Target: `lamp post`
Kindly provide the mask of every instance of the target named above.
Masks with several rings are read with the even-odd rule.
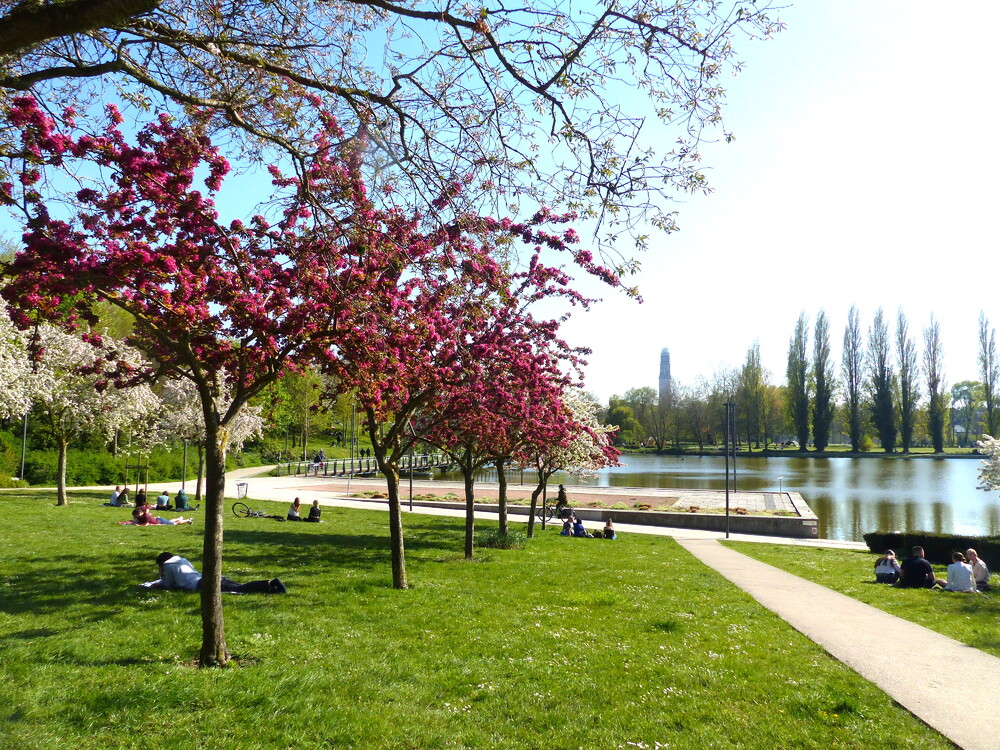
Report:
[[[726,476],[726,496],[725,515],[726,519],[725,532],[726,539],[730,539],[730,494],[729,471],[729,461],[730,445],[733,440],[731,415],[734,405],[732,402],[724,402],[724,445]],[[735,449],[733,455],[734,491],[735,489]]]
[[[782,483],[783,477],[778,476],[779,486],[779,494],[782,494]]]
[[[28,414],[26,411],[23,418],[22,439],[20,469],[19,479],[24,481],[24,475],[26,452],[26,442],[28,419]]]
[[[187,463],[187,458],[188,442],[185,437],[183,440],[183,458],[182,481],[182,491],[184,491],[186,485]]]

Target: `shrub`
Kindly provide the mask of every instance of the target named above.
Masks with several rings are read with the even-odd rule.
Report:
[[[883,554],[886,549],[892,548],[900,558],[909,556],[911,548],[918,545],[924,548],[925,556],[929,561],[940,564],[950,564],[952,552],[959,551],[964,553],[966,549],[973,548],[992,570],[1000,570],[1000,537],[971,536],[918,531],[910,532],[885,532],[877,531],[864,534],[863,537],[871,552]]]
[[[0,474],[0,488],[12,488],[27,487],[28,485],[27,481],[20,479],[15,479],[11,476],[1,473]]]
[[[474,541],[475,546],[481,548],[504,549],[520,549],[524,547],[527,541],[526,530],[519,528],[511,528],[506,535],[501,533],[499,529],[494,527],[488,527],[475,532]]]
[[[619,502],[614,504],[610,507],[613,509],[622,510],[627,510],[628,506],[623,502]]]

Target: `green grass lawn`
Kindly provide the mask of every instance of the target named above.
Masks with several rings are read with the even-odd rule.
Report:
[[[1000,657],[1000,584],[993,575],[991,592],[967,594],[921,589],[898,589],[887,585],[874,583],[873,564],[879,556],[866,551],[795,547],[744,542],[726,542],[727,546],[747,555],[847,595],[899,617],[914,622],[974,647]],[[936,577],[946,578],[945,566],[933,565]]]
[[[521,550],[481,550],[475,563],[462,560],[462,520],[405,515],[410,591],[391,590],[385,513],[327,508],[322,526],[227,517],[225,573],[236,580],[281,576],[289,588],[288,596],[225,596],[227,640],[237,662],[225,670],[199,670],[193,666],[201,636],[197,594],[140,590],[138,583],[155,578],[154,556],[168,549],[200,563],[200,526],[134,528],[114,524],[129,512],[96,506],[104,495],[72,494],[70,507],[54,508],[51,495],[1,493],[0,498],[0,748],[675,748],[922,748],[953,746],[668,539],[625,534],[616,542],[563,538],[552,528]],[[284,504],[253,503],[282,513]]]

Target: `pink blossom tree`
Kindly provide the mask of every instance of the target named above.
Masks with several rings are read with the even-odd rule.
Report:
[[[552,321],[536,321],[529,315],[499,308],[487,319],[487,334],[468,348],[461,381],[446,384],[425,414],[428,425],[423,437],[451,455],[463,474],[466,505],[465,556],[470,560],[474,553],[474,495],[475,471],[493,462],[502,476],[505,460],[532,446],[541,451],[541,441],[550,437],[551,408],[560,409],[559,395],[572,379],[568,373],[578,361],[579,354],[554,335],[555,325]],[[507,532],[505,491],[501,497],[500,525],[502,533]]]
[[[129,387],[161,375],[189,379],[198,395],[207,446],[205,531],[203,557],[201,665],[224,665],[228,660],[220,596],[226,456],[246,402],[289,369],[327,357],[339,331],[367,298],[372,278],[356,272],[356,260],[365,250],[349,239],[355,225],[377,221],[359,176],[357,151],[344,154],[334,146],[343,136],[332,121],[316,136],[310,170],[290,179],[273,170],[277,197],[286,199],[282,220],[273,226],[259,214],[248,223],[219,221],[213,198],[229,167],[202,132],[174,127],[165,115],[141,130],[132,145],[118,128],[121,117],[110,107],[110,124],[98,135],[62,132],[32,98],[20,97],[10,106],[8,121],[19,133],[24,161],[16,182],[0,184],[0,199],[26,217],[22,248],[8,268],[11,280],[2,291],[16,325],[30,325],[29,312],[72,329],[94,320],[93,307],[102,300],[129,313],[135,321],[129,341],[154,362],[148,367],[103,359],[107,379],[116,386]],[[102,177],[71,196],[47,193],[41,169],[92,172],[96,164]],[[328,207],[323,231],[308,220],[312,214],[299,199],[307,180]],[[73,204],[56,215],[49,207],[67,199]],[[197,174],[205,175],[206,195],[195,184]],[[404,248],[398,248],[394,260],[405,263]],[[101,345],[100,336],[86,335],[90,344]]]

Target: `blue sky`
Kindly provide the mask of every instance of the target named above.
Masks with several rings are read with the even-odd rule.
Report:
[[[655,238],[637,280],[646,301],[642,306],[611,294],[589,314],[575,316],[564,332],[573,343],[593,347],[586,387],[603,399],[636,386],[656,386],[661,347],[670,347],[674,378],[688,385],[724,366],[740,366],[755,338],[775,384],[783,380],[788,343],[801,310],[813,321],[821,306],[831,319],[832,349],[838,368],[848,308],[856,303],[866,332],[879,305],[894,329],[897,309],[902,306],[922,353],[922,330],[934,313],[941,322],[948,382],[977,378],[977,328],[980,309],[1000,327],[1000,307],[994,293],[997,198],[995,176],[1000,172],[993,35],[1000,12],[988,3],[953,2],[946,7],[894,0],[809,0],[778,12],[788,28],[770,41],[739,44],[737,50],[746,68],[728,84],[726,126],[737,139],[703,149],[714,194],[683,199],[678,205],[681,232]]]

